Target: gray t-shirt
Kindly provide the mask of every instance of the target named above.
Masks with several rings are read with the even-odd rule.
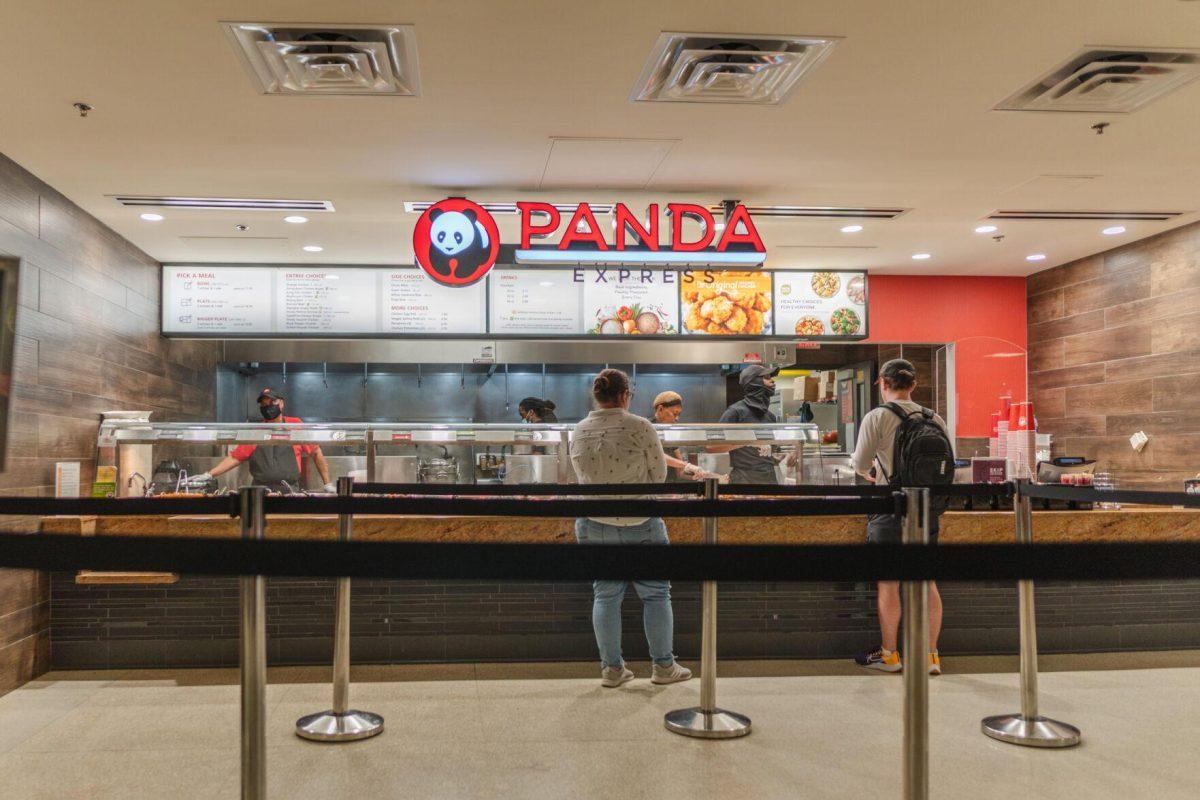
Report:
[[[890,409],[883,407],[878,407],[869,412],[863,419],[852,459],[855,472],[867,473],[874,463],[877,467],[878,482],[882,484],[893,475],[893,452],[896,433],[900,426],[901,419]],[[922,408],[918,403],[907,401],[895,401],[896,405],[909,413],[919,412]],[[934,421],[946,431],[953,451],[953,442],[945,422],[941,417],[935,414]]]
[[[777,417],[769,410],[763,410],[749,404],[743,399],[730,405],[720,418],[718,423],[757,424],[777,423]],[[755,445],[733,449],[729,454],[731,468],[749,472],[760,472],[774,474],[775,462],[773,458],[761,455]]]

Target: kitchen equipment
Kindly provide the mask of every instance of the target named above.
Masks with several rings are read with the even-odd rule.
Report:
[[[1059,457],[1044,461],[1037,462],[1036,471],[1036,482],[1047,484],[1061,484],[1063,476],[1067,474],[1084,474],[1091,475],[1095,472],[1096,462],[1080,457]]]
[[[433,484],[454,484],[458,482],[459,472],[458,459],[449,455],[420,459],[418,470],[418,482]]]
[[[476,455],[474,472],[476,482],[488,482],[501,480],[501,475],[504,469],[504,459],[503,455],[491,452],[490,448],[483,453]]]
[[[189,465],[183,465],[172,459],[167,459],[162,461],[154,468],[149,485],[145,490],[146,497],[179,492],[181,477],[186,480],[191,471]],[[188,485],[189,490],[198,492],[204,489],[190,481]],[[212,490],[215,491],[215,481],[212,481]]]
[[[525,484],[558,483],[558,459],[557,455],[511,454],[504,457],[503,480],[504,484]]]
[[[376,480],[381,483],[415,484],[419,482],[419,459],[416,455],[388,456],[378,455],[375,460]]]

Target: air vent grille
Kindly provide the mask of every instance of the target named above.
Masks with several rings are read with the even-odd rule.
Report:
[[[832,37],[753,36],[738,34],[695,34],[663,32],[657,40],[631,94],[633,101],[727,103],[773,105],[782,102],[795,87],[801,78],[825,59],[835,46],[837,39]]]
[[[483,202],[478,205],[493,214],[518,214],[518,209],[515,203],[507,202]],[[406,212],[418,214],[422,213],[435,203],[428,201],[405,201],[404,206]],[[587,203],[594,214],[611,214],[615,204],[609,203],[589,203]],[[551,203],[558,211],[566,213],[573,213],[579,204],[573,204]]]
[[[757,217],[805,218],[814,219],[894,219],[905,213],[908,209],[900,208],[834,207],[779,205],[747,205],[746,207],[752,216]],[[709,207],[714,214],[724,213],[720,204]]]
[[[420,91],[415,32],[410,25],[327,25],[321,26],[268,23],[221,23],[242,58],[245,66],[257,82],[259,90],[267,94],[313,95],[385,95],[418,96]]]
[[[1160,97],[1200,77],[1200,50],[1188,49],[1168,50],[1162,49],[1089,47],[1023,88],[995,107],[1000,110],[1100,113],[1131,113]]]
[[[135,207],[161,207],[212,210],[288,210],[316,212],[331,212],[335,210],[331,201],[325,200],[253,199],[228,198],[172,197],[116,195],[112,198],[124,206]]]
[[[1167,221],[1191,212],[1183,211],[1084,211],[1010,210],[999,210],[988,215],[987,219],[1002,220],[1082,220],[1145,221]]]

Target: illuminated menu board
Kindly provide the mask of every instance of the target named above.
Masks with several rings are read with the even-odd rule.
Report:
[[[683,319],[683,331],[686,335],[701,336],[770,336],[773,329],[772,274],[765,272],[745,272],[697,270],[683,275],[679,289]]]
[[[867,337],[867,274],[863,271],[730,271],[695,269],[675,270],[590,267],[543,269],[525,267],[493,269],[486,279],[467,287],[446,287],[428,278],[421,269],[405,267],[185,266],[163,266],[162,328],[165,335],[249,338],[268,336],[321,337],[493,336],[498,338],[681,337],[860,339]]]
[[[804,338],[827,337],[861,337],[867,335],[867,276],[864,272],[804,271],[802,272],[774,272],[775,287],[776,330],[779,335],[793,335]]]
[[[627,269],[576,270],[574,278],[583,283],[583,323],[586,335],[615,336],[631,335],[666,336],[678,334],[679,306],[679,273],[672,271],[659,271]]]
[[[567,270],[494,269],[488,277],[490,292],[489,332],[496,334],[527,335],[580,335],[584,330],[581,300],[583,283],[575,281],[575,271]]]

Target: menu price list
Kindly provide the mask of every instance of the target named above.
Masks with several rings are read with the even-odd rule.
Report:
[[[386,274],[382,293],[383,307],[383,330],[388,333],[421,335],[426,334],[485,334],[486,304],[485,283],[481,282],[462,288],[443,287],[428,278],[420,270],[393,270]]]
[[[273,322],[273,303],[270,291],[273,269],[204,267],[200,268],[164,268],[164,295],[162,307],[163,330],[194,333],[257,333],[271,330]]]
[[[579,335],[584,328],[581,304],[581,283],[575,281],[573,272],[569,270],[512,270],[494,269],[489,277],[490,297],[489,331],[494,334],[559,335]]]
[[[376,296],[375,271],[362,269],[334,270],[325,269],[305,270],[290,269],[280,272],[276,282],[276,307],[279,313],[277,322],[280,332],[312,334],[351,333],[370,333],[378,330],[376,304],[363,301]]]
[[[784,335],[793,334],[802,337],[818,337],[825,336],[846,337],[866,335],[866,321],[867,276],[865,272],[799,271],[775,273],[777,332]]]

